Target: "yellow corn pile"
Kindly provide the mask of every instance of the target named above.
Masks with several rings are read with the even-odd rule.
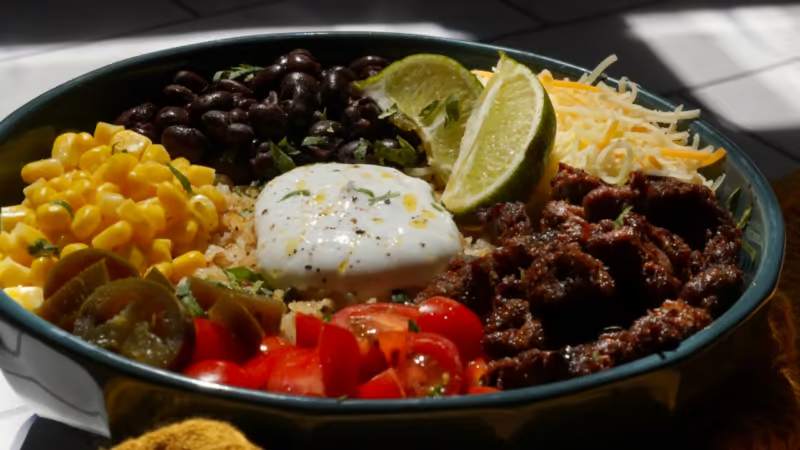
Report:
[[[18,205],[3,207],[0,213],[0,287],[42,286],[47,273],[60,257],[87,246],[113,251],[126,258],[143,273],[153,266],[175,282],[207,264],[203,254],[211,234],[218,228],[220,216],[226,208],[224,196],[214,187],[215,172],[212,168],[192,164],[184,158],[171,159],[166,149],[160,144],[153,144],[147,137],[111,124],[99,122],[93,135],[85,132],[60,134],[54,142],[51,157],[26,164],[21,171],[22,178],[28,185],[23,191],[26,198]]]

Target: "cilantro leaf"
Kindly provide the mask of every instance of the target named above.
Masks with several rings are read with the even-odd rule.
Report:
[[[738,221],[736,227],[741,230],[745,228],[748,224],[752,214],[752,206],[748,206],[743,212],[742,215]]]
[[[185,191],[189,194],[193,193],[191,184],[187,177],[170,163],[166,163],[167,166],[172,173],[178,180],[182,186]]]
[[[296,165],[290,156],[283,150],[279,144],[270,143],[270,152],[274,163],[279,172],[282,173],[288,172],[296,167]]]
[[[440,105],[440,100],[434,100],[427,105],[419,112],[419,117],[423,124],[428,125],[432,122],[438,109]]]
[[[733,212],[738,202],[738,200],[741,194],[741,189],[742,188],[738,187],[733,190],[726,200],[726,207],[729,211]]]
[[[280,202],[284,201],[285,200],[294,196],[309,196],[311,195],[309,190],[296,190],[291,192],[290,192],[283,196],[279,201]]]
[[[615,230],[616,229],[620,229],[623,225],[624,219],[627,214],[633,209],[633,206],[629,205],[625,206],[617,217],[613,222]]]
[[[387,191],[386,193],[380,196],[374,197],[369,200],[369,205],[372,206],[379,202],[383,202],[390,205],[390,199],[397,197],[401,194],[391,191]]]
[[[330,144],[330,139],[326,136],[308,136],[303,139],[301,144],[303,147],[320,146],[326,146]]]
[[[356,161],[362,162],[366,160],[367,153],[369,148],[369,143],[363,138],[358,140],[356,147],[353,151],[353,155]]]
[[[240,64],[235,66],[234,66],[229,69],[215,72],[215,73],[212,79],[214,81],[218,81],[222,79],[234,79],[253,74],[258,71],[262,70],[264,67],[247,64]]]
[[[71,206],[68,202],[65,201],[60,199],[50,201],[51,204],[57,205],[63,207],[68,213],[70,217],[70,218],[74,218],[74,214],[73,210]]]
[[[392,116],[398,113],[399,111],[398,107],[396,103],[393,103],[391,106],[384,111],[379,114],[378,118],[381,119],[387,118]]]
[[[52,244],[45,239],[37,239],[33,244],[29,245],[27,249],[29,254],[34,257],[49,256],[59,256],[60,252],[60,248],[57,246]]]
[[[408,330],[415,333],[419,333],[420,331],[419,327],[416,322],[412,319],[409,319],[408,322]]]
[[[354,188],[355,191],[361,193],[362,193],[370,197],[370,199],[376,198],[374,192],[368,189],[364,188]]]
[[[416,163],[418,156],[417,150],[407,141],[400,136],[396,136],[396,139],[399,144],[399,148],[391,148],[383,144],[380,140],[375,142],[375,154],[381,162],[383,164],[388,161],[401,167],[409,167]]]

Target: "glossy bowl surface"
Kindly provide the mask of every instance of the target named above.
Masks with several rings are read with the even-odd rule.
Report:
[[[30,401],[39,414],[106,436],[123,437],[159,423],[193,415],[212,415],[233,421],[250,433],[284,445],[323,446],[335,438],[340,445],[364,446],[365,436],[392,437],[389,447],[403,447],[447,431],[450,438],[461,442],[521,445],[560,436],[578,421],[594,432],[593,441],[602,436],[615,437],[602,423],[622,420],[651,430],[736,367],[737,335],[746,335],[743,326],[769,298],[777,282],[783,256],[784,234],[781,213],[769,184],[744,151],[706,123],[698,120],[689,126],[706,142],[729,150],[723,169],[727,175],[718,193],[725,198],[738,187],[742,191],[736,215],[752,204],[752,216],[745,239],[754,252],[743,254],[747,288],[739,300],[710,326],[685,341],[675,350],[652,355],[595,375],[490,395],[377,401],[340,400],[285,396],[208,384],[165,371],[147,367],[89,345],[27,312],[0,293],[0,364],[13,388]],[[267,63],[280,54],[296,47],[309,48],[324,64],[343,63],[366,53],[395,58],[418,52],[445,53],[468,67],[488,69],[495,63],[500,50],[537,70],[548,68],[557,75],[578,76],[587,70],[557,60],[517,50],[455,40],[386,33],[297,33],[253,36],[196,44],[131,58],[94,71],[63,84],[29,102],[0,122],[0,200],[4,205],[20,201],[22,185],[18,170],[25,162],[45,156],[55,135],[68,129],[92,130],[97,120],[111,121],[122,110],[143,100],[177,70],[188,67],[207,73],[243,62]],[[638,102],[649,107],[672,108],[671,103],[642,90]],[[581,433],[566,437],[581,442]]]

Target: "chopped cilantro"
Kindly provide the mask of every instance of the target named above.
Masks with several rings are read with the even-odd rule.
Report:
[[[441,206],[434,202],[432,203],[431,204],[432,208],[440,212],[445,212],[445,211]]]
[[[369,205],[372,206],[379,202],[383,202],[389,204],[391,198],[397,197],[401,194],[391,191],[386,191],[388,192],[380,196],[370,198]]]
[[[732,212],[735,208],[739,198],[741,194],[741,189],[742,188],[738,187],[732,191],[729,195],[726,201],[726,206],[728,210]]]
[[[60,250],[58,246],[52,244],[45,239],[37,239],[33,244],[29,245],[27,249],[29,254],[34,257],[49,256],[57,256],[60,254]]]
[[[359,139],[358,144],[357,142],[356,147],[353,151],[353,155],[356,161],[361,162],[365,161],[369,147],[369,145],[367,141],[363,139]]]
[[[288,193],[282,197],[279,201],[280,202],[281,202],[289,198],[296,196],[309,196],[311,195],[309,190],[296,190]]]
[[[375,196],[374,192],[368,189],[364,188],[355,188],[354,190],[357,192],[365,194],[371,198],[371,199],[375,197]]]
[[[50,201],[51,204],[57,205],[63,207],[68,213],[70,217],[70,218],[74,218],[74,214],[73,210],[71,206],[68,202],[65,201],[60,199]]]
[[[187,177],[177,169],[170,163],[167,163],[166,165],[172,173],[178,180],[182,186],[185,191],[190,194],[194,193],[192,190],[191,184]]]
[[[739,230],[744,229],[747,225],[748,224],[752,214],[752,206],[748,206],[744,211],[741,216],[736,225]]]
[[[420,331],[419,327],[416,322],[412,319],[409,319],[408,322],[408,330],[415,333],[419,333]]]
[[[279,144],[270,143],[270,152],[275,166],[280,173],[285,173],[297,167],[292,159],[284,150],[284,148],[290,147],[287,142],[285,147]],[[281,143],[285,142],[285,138],[282,142]]]
[[[393,303],[397,303],[404,304],[410,302],[410,300],[409,296],[405,292],[397,290],[391,292],[391,300]]]
[[[292,156],[298,156],[301,152],[297,149],[290,143],[286,137],[284,137],[277,144],[287,155]]]
[[[332,318],[332,314],[330,312],[326,311],[322,313],[322,320],[325,322],[330,322]]]
[[[199,304],[193,294],[190,288],[188,278],[185,278],[180,281],[176,287],[175,292],[176,295],[180,301],[192,317],[200,317],[205,316],[205,312]]]
[[[235,79],[239,78],[243,76],[247,76],[252,74],[263,69],[264,67],[247,64],[240,64],[229,69],[216,72],[213,77],[213,81],[218,81],[222,79]]]
[[[399,144],[399,148],[390,148],[384,145],[379,141],[375,141],[375,154],[378,158],[381,164],[385,164],[387,161],[402,167],[409,167],[416,163],[418,156],[417,150],[408,142],[398,135],[396,138]]]
[[[398,107],[396,103],[393,103],[393,104],[379,115],[378,118],[381,119],[387,118],[392,116],[398,113],[399,112]]]
[[[226,274],[229,278],[233,278],[237,281],[246,281],[255,282],[263,279],[260,274],[246,267],[240,266],[235,267],[223,269]]]
[[[302,141],[301,145],[305,147],[318,146],[325,146],[330,144],[330,139],[326,136],[307,136]]]
[[[440,100],[434,100],[427,105],[419,112],[419,117],[422,122],[427,125],[431,123],[435,114],[438,109],[440,105]]]
[[[614,224],[614,228],[617,229],[622,227],[624,219],[633,208],[633,206],[629,205],[623,208],[623,209],[617,217],[613,222]]]

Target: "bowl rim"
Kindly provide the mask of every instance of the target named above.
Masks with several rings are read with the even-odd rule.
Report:
[[[0,290],[0,319],[14,321],[21,329],[53,347],[92,361],[125,376],[193,393],[249,403],[253,405],[321,414],[344,415],[440,411],[473,408],[492,408],[531,403],[586,391],[612,383],[639,376],[680,363],[718,341],[752,315],[765,303],[775,289],[782,264],[785,238],[781,210],[769,183],[746,152],[705,121],[697,119],[691,123],[702,136],[712,134],[726,145],[728,152],[752,187],[753,199],[759,203],[764,222],[762,255],[752,283],[729,309],[707,327],[686,339],[675,349],[647,356],[595,374],[545,384],[482,395],[384,400],[337,399],[291,396],[219,385],[189,378],[177,373],[144,365],[89,344],[24,309]],[[242,44],[314,40],[361,39],[378,38],[459,47],[463,50],[502,51],[512,56],[523,56],[576,73],[589,73],[585,68],[553,58],[513,48],[449,38],[390,32],[309,31],[271,34],[255,34],[183,45],[131,57],[96,69],[58,85],[22,105],[0,122],[0,136],[10,136],[16,124],[30,112],[46,104],[50,99],[91,79],[103,77],[116,71],[194,52],[198,50]],[[644,89],[639,89],[639,98],[661,107],[674,107],[672,103]],[[604,76],[604,82],[617,83],[616,79]]]

